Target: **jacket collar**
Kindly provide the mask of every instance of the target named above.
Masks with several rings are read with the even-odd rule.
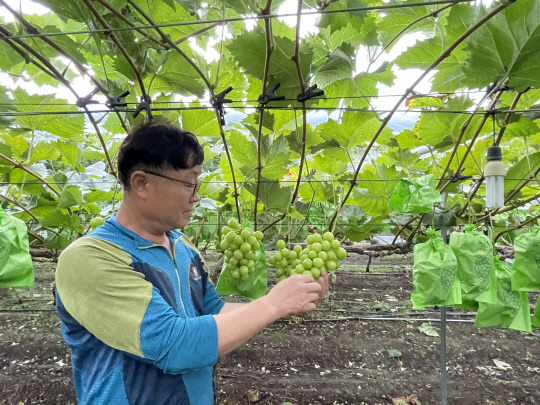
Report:
[[[106,222],[108,225],[113,227],[118,232],[134,241],[137,248],[146,248],[154,246],[162,246],[154,243],[144,238],[138,234],[131,230],[123,226],[117,221],[115,212]],[[166,233],[169,239],[173,241],[181,237],[182,233],[178,230],[174,230]]]

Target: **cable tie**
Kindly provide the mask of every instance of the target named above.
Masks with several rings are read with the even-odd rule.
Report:
[[[303,102],[310,99],[321,96],[324,96],[324,91],[322,90],[316,90],[317,88],[317,84],[314,84],[314,85],[305,90],[304,95],[300,94],[296,97],[298,102]]]
[[[230,99],[226,99],[225,97],[228,93],[232,91],[233,89],[230,85],[228,88],[221,92],[217,94],[212,98],[211,102],[213,106],[216,110],[219,116],[220,122],[221,125],[225,125],[225,112],[223,106],[224,103],[229,103],[234,102]]]
[[[465,169],[466,168],[463,168],[458,171],[458,172],[449,177],[450,182],[456,182],[464,180],[467,180],[472,178],[472,175],[464,175],[462,174]]]
[[[127,107],[127,103],[123,101],[125,97],[131,93],[128,91],[126,91],[115,97],[109,97],[107,102],[105,104],[108,108],[123,107]]]
[[[98,104],[100,103],[96,100],[92,100],[93,96],[97,94],[100,90],[96,88],[86,96],[81,98],[78,98],[76,102],[77,107],[82,108],[86,107],[89,104]]]
[[[150,105],[151,103],[151,99],[148,95],[144,95],[146,96],[141,97],[141,102],[140,102],[132,116],[135,118],[138,116],[141,111],[145,110],[146,112],[146,117],[148,120],[152,120],[153,118]]]
[[[267,90],[265,94],[264,95],[262,94],[259,96],[257,101],[263,106],[267,104],[268,102],[273,101],[280,101],[285,99],[285,96],[279,96],[274,92],[280,87],[280,83],[276,83],[273,88]]]

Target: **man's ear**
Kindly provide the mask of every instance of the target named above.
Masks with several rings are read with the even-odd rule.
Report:
[[[141,198],[147,198],[149,185],[148,179],[148,175],[142,171],[138,170],[131,174],[130,181],[131,191]]]

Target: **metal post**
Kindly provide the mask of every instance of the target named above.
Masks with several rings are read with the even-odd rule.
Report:
[[[441,339],[440,348],[440,362],[441,384],[441,405],[447,405],[447,388],[448,384],[447,373],[447,362],[446,339],[447,326],[446,315],[446,305],[440,308],[441,319],[440,326],[440,335]],[[442,227],[441,232],[443,240],[448,245],[448,236],[446,227]]]

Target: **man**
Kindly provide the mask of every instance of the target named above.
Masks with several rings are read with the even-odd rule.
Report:
[[[169,124],[150,122],[138,126],[125,139],[119,150],[118,161],[119,179],[124,189],[123,200],[118,212],[89,235],[72,243],[60,256],[56,273],[57,305],[62,324],[62,333],[71,350],[74,379],[79,404],[214,404],[212,368],[219,355],[224,355],[243,344],[261,329],[280,318],[314,309],[318,300],[327,288],[328,276],[322,277],[318,283],[309,275],[294,276],[279,283],[265,296],[246,304],[223,303],[209,279],[200,255],[180,231],[189,221],[195,204],[200,198],[197,192],[202,169],[203,151],[195,136]]]

